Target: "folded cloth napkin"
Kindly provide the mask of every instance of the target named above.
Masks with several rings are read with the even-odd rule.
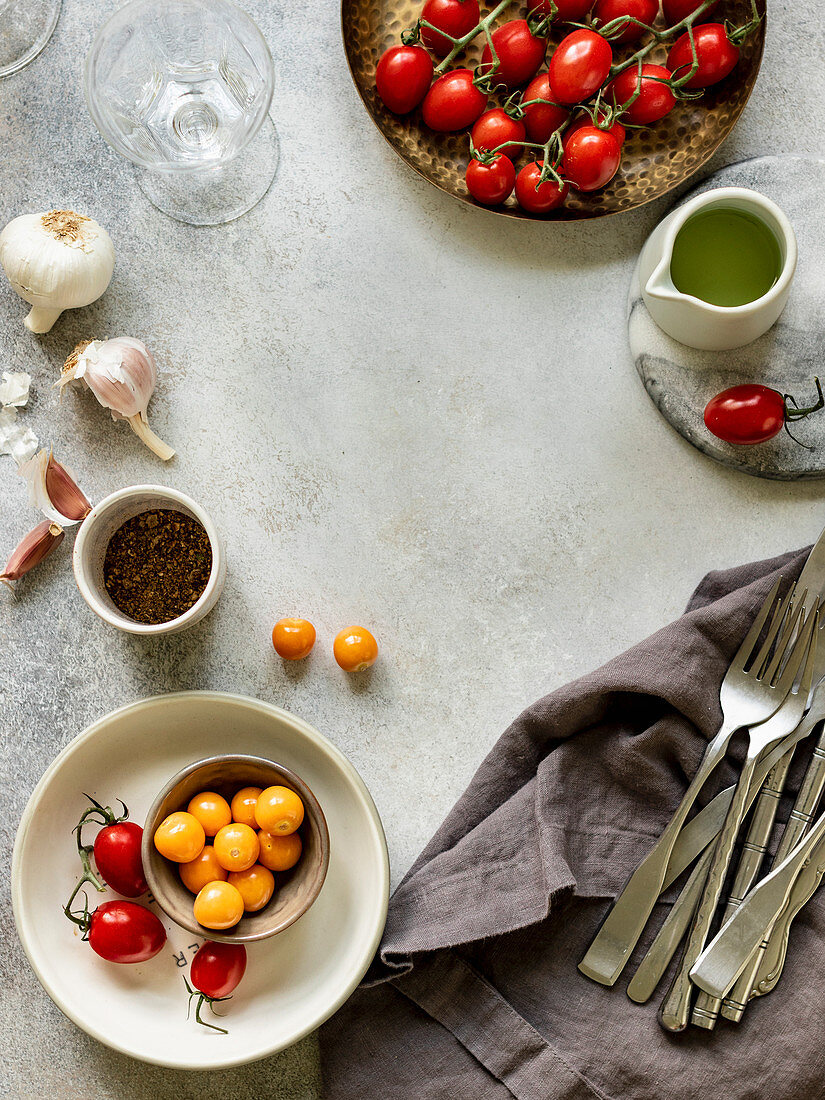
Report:
[[[785,972],[774,993],[750,1006],[740,1026],[721,1021],[713,1033],[691,1029],[678,1036],[660,1030],[655,1014],[676,964],[646,1006],[632,1004],[623,991],[681,884],[661,899],[638,950],[614,989],[604,988],[581,975],[576,968],[613,899],[668,822],[720,721],[719,686],[730,660],[777,575],[797,577],[807,550],[706,576],[682,618],[600,669],[539,701],[513,722],[484,761],[469,787],[397,889],[391,901],[384,938],[365,983],[320,1033],[326,1098],[521,1100],[691,1100],[700,1095],[724,1096],[726,1100],[811,1100],[825,1095],[822,1079],[825,1066],[825,906],[818,897],[797,917]],[[743,739],[737,739],[713,789],[733,781],[743,754]],[[785,820],[807,760],[800,751],[778,818]]]

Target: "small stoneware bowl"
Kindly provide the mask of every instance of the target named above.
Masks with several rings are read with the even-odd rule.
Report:
[[[185,629],[205,617],[217,602],[225,582],[226,564],[222,543],[210,515],[190,497],[173,489],[155,485],[136,485],[112,493],[95,506],[80,526],[73,550],[73,566],[76,582],[81,594],[89,606],[101,619],[123,631],[143,635],[171,634]],[[128,520],[141,513],[153,509],[168,509],[181,512],[198,521],[205,529],[212,551],[212,568],[205,590],[195,604],[182,615],[161,624],[149,624],[137,622],[125,614],[114,604],[104,585],[103,570],[106,548],[114,533]]]
[[[309,787],[288,768],[259,757],[239,755],[221,755],[194,763],[175,775],[161,791],[150,808],[145,823],[142,844],[143,868],[151,891],[161,908],[176,923],[197,935],[216,941],[247,943],[269,938],[291,926],[310,908],[321,890],[329,864],[329,834],[323,811]],[[294,789],[305,806],[305,817],[299,831],[303,847],[300,860],[290,871],[275,873],[275,892],[267,905],[257,912],[245,914],[237,925],[224,931],[204,928],[193,916],[194,895],[181,883],[177,865],[161,856],[153,842],[155,830],[169,814],[186,808],[192,797],[202,791],[213,791],[223,795],[229,802],[238,790],[246,786],[266,787],[280,785]]]

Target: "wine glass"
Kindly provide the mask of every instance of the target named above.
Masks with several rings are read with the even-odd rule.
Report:
[[[249,211],[267,192],[278,167],[278,141],[268,112],[273,93],[274,71],[271,53],[257,25],[230,0],[131,0],[102,26],[93,43],[85,66],[85,90],[90,113],[103,138],[119,153],[137,166],[138,184],[157,208],[176,219],[193,225],[214,225],[230,221]]]
[[[59,17],[62,0],[0,0],[0,77],[8,76],[22,68],[35,58],[43,49],[53,33]]]

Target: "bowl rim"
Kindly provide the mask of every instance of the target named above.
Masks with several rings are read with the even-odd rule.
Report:
[[[225,576],[225,557],[222,543],[216,526],[209,513],[197,502],[187,494],[167,486],[144,483],[122,488],[111,493],[96,504],[82,522],[78,530],[72,553],[73,572],[77,586],[87,605],[106,623],[128,633],[147,636],[154,636],[177,632],[190,626],[205,616],[217,600],[221,592]],[[151,496],[166,498],[172,504],[182,505],[190,510],[206,531],[212,552],[212,568],[204,591],[195,603],[183,614],[165,622],[156,624],[139,623],[119,611],[115,613],[101,601],[94,586],[89,584],[84,573],[84,568],[88,563],[88,544],[93,530],[112,508],[122,501]]]
[[[219,754],[196,761],[183,768],[166,783],[152,803],[144,821],[141,851],[144,873],[152,896],[167,917],[177,925],[201,937],[212,938],[218,931],[217,942],[245,944],[262,941],[285,931],[306,913],[320,894],[328,871],[330,851],[330,840],[328,827],[322,806],[310,787],[294,770],[273,760],[258,756],[237,753],[233,754]],[[204,766],[218,763],[239,763],[262,764],[275,769],[293,783],[302,799],[311,809],[316,818],[322,855],[321,864],[305,903],[294,915],[272,930],[245,934],[232,933],[232,929],[213,930],[199,924],[193,915],[191,922],[183,923],[169,912],[158,890],[158,878],[154,871],[155,858],[165,858],[154,848],[151,829],[162,803],[182,781]]]
[[[22,843],[34,817],[42,793],[62,764],[109,723],[139,709],[157,707],[194,698],[219,704],[225,703],[260,711],[298,730],[347,775],[373,826],[382,864],[382,892],[379,919],[374,922],[372,934],[366,941],[352,978],[340,991],[323,1013],[307,1024],[292,1031],[286,1038],[251,1056],[239,1056],[210,1064],[209,1069],[231,1068],[253,1062],[284,1050],[316,1030],[348,1000],[364,976],[380,942],[386,921],[390,884],[389,856],[383,825],[369,790],[355,767],[337,747],[306,721],[272,703],[235,693],[198,690],[175,692],[151,696],[124,705],[99,718],[74,737],[51,762],[30,795],[16,833],[12,857],[11,880],[12,908],[18,935],[29,962],[40,984],[64,1015],[85,1032],[108,1047],[136,1060],[167,1068],[202,1070],[204,1065],[193,1060],[185,1064],[136,1054],[89,1025],[51,989],[48,977],[41,970],[23,933],[28,926],[23,916],[23,898],[21,860]]]

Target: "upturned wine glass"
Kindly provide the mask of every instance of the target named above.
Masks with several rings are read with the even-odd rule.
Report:
[[[271,54],[262,33],[248,15],[228,0],[131,0],[100,27],[85,64],[85,90],[90,113],[103,138],[119,153],[136,165],[139,185],[151,202],[169,216],[193,225],[213,225],[230,221],[249,211],[267,192],[278,166],[278,141],[268,113],[273,94],[274,70]]]
[[[32,61],[42,50],[51,37],[58,21],[62,0],[0,0],[0,77],[11,75]]]

